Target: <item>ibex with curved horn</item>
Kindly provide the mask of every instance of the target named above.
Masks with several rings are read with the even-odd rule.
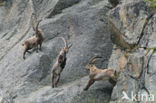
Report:
[[[39,24],[41,21],[42,20],[39,20],[36,26],[36,29],[33,24],[33,30],[35,31],[34,36],[31,37],[24,41],[25,42],[21,45],[24,46],[23,59],[25,59],[25,56],[26,52],[31,53],[27,50],[29,50],[33,48],[37,49],[36,50],[37,53],[38,51],[38,45],[40,45],[40,49],[41,51],[41,47],[42,43],[44,40],[43,34],[41,29],[38,28]]]
[[[55,87],[56,87],[59,81],[61,73],[63,70],[66,64],[67,57],[66,56],[69,50],[72,45],[71,43],[68,47],[66,40],[64,39],[66,38],[60,37],[64,42],[65,45],[61,50],[57,58],[56,62],[53,66],[51,70],[51,81],[53,89]],[[54,79],[56,79],[55,83],[54,84]]]
[[[90,70],[89,79],[89,80],[85,88],[84,89],[84,90],[88,90],[91,85],[96,81],[103,80],[109,80],[110,83],[114,86],[116,83],[117,78],[116,75],[116,71],[111,68],[108,68],[103,70],[98,68],[93,64],[96,60],[98,58],[103,58],[101,57],[95,57],[93,58],[92,58],[88,64],[85,68],[85,69]]]
[[[36,30],[34,27],[34,26],[33,24],[33,28],[35,32],[35,34],[38,39],[37,42],[39,46],[40,44],[40,49],[41,51],[42,42],[43,42],[45,38],[43,37],[43,33],[41,29],[39,27],[38,29],[39,23],[43,20],[39,20],[36,26]]]

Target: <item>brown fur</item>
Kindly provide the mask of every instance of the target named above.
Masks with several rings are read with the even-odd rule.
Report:
[[[53,88],[56,87],[59,81],[61,72],[62,72],[66,64],[66,59],[67,61],[66,54],[68,53],[69,49],[72,45],[70,45],[68,46],[65,39],[62,37],[61,37],[65,44],[65,47],[62,48],[59,54],[56,62],[53,66],[51,70],[51,83]],[[54,79],[56,79],[56,81],[54,84]]]
[[[35,31],[35,35],[29,38],[25,41],[23,41],[25,42],[21,45],[24,46],[23,59],[25,59],[25,56],[26,52],[30,52],[28,50],[32,49],[33,48],[37,49],[36,50],[37,53],[38,51],[38,44],[40,47],[40,51],[41,49],[42,43],[44,40],[43,34],[41,29],[38,28],[39,24],[41,21],[41,19],[37,24],[36,28],[35,29],[33,24],[33,30]]]
[[[85,69],[90,70],[89,79],[89,80],[85,88],[84,89],[84,90],[88,90],[91,85],[96,81],[103,80],[109,80],[110,83],[114,86],[116,84],[116,80],[117,80],[115,69],[114,71],[112,68],[105,69],[103,70],[96,67],[93,63],[93,61],[94,63],[96,59],[94,57],[85,68]],[[98,58],[100,57],[95,57]]]

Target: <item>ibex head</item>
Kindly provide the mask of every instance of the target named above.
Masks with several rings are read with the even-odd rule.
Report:
[[[97,57],[93,57],[86,66],[86,67],[84,68],[88,70],[94,66],[94,62],[95,62],[97,58],[101,58],[103,57],[95,56]]]
[[[64,42],[65,47],[64,45],[63,50],[67,53],[72,45],[72,44],[67,45],[67,43],[64,37],[60,37]]]

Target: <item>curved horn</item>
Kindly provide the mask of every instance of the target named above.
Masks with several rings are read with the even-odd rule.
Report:
[[[36,20],[36,16],[35,13],[32,13],[31,19],[32,23],[33,30],[36,31],[35,29],[34,20],[35,18]]]
[[[89,62],[89,64],[91,64],[95,62],[97,58],[103,58],[99,56],[95,56],[97,57],[93,57]]]
[[[67,43],[64,37],[59,37],[64,41],[65,47],[69,47],[67,45]]]
[[[35,29],[34,22],[32,22],[32,27],[35,32],[36,30]]]
[[[68,48],[72,47],[72,44],[71,44],[67,46],[69,47]]]
[[[39,20],[36,26],[36,33],[38,30],[39,23],[43,20]]]

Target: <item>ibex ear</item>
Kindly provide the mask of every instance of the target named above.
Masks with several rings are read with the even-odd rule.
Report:
[[[69,44],[68,46],[68,50],[71,46],[72,48],[72,44]]]

